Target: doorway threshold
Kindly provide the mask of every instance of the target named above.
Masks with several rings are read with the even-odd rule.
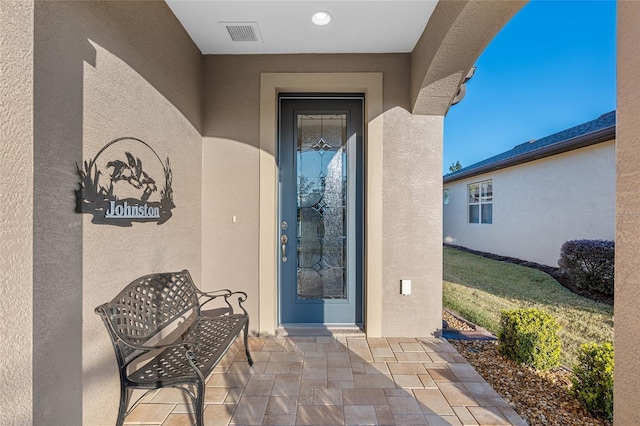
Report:
[[[276,330],[276,336],[280,337],[291,336],[342,336],[346,335],[350,337],[367,337],[361,325],[355,324],[319,324],[295,323],[293,324],[281,324]]]

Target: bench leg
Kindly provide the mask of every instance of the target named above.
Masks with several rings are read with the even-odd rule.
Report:
[[[120,402],[117,420],[116,422],[116,426],[122,426],[127,413],[127,410],[131,395],[131,389],[126,387],[121,382]]]
[[[204,426],[204,419],[203,415],[204,407],[204,401],[205,385],[204,381],[199,381],[196,387],[196,398],[194,402],[194,411],[196,419],[196,426]]]
[[[248,319],[246,325],[245,323],[244,332],[244,342],[248,363],[251,367],[253,365],[253,361],[251,356],[250,353],[248,343],[248,336],[249,324]]]

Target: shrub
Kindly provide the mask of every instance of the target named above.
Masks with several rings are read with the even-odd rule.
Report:
[[[613,294],[614,288],[614,263],[615,245],[613,241],[599,240],[574,240],[565,242],[561,249],[561,256],[558,265],[565,269],[571,279],[576,286],[592,291],[596,291],[608,294]]]
[[[535,308],[522,309],[501,310],[500,330],[498,334],[500,352],[520,364],[526,364],[538,370],[546,370],[560,365],[561,344],[558,334],[560,327],[554,317],[547,313]]]
[[[613,379],[614,357],[613,346],[609,343],[605,343],[601,345],[594,343],[581,345],[580,352],[578,358],[578,364],[574,365],[573,370],[574,375],[571,379],[573,386],[572,392],[583,405],[592,413],[605,416],[610,419],[613,417]]]

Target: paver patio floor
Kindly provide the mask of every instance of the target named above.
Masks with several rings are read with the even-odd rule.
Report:
[[[369,338],[347,335],[330,336],[250,338],[249,344],[254,362],[253,368],[248,366],[242,345],[237,341],[208,379],[205,398],[206,404],[204,413],[206,425],[493,425],[526,424],[446,340],[438,338]],[[194,418],[190,413],[191,407],[181,390],[164,389],[147,394],[127,418],[124,424],[148,424],[170,426],[194,424]]]

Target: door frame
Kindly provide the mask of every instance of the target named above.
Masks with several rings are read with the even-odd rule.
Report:
[[[279,258],[275,249],[279,240],[277,182],[277,158],[278,94],[285,93],[363,93],[365,97],[364,133],[365,145],[364,171],[365,175],[364,271],[363,286],[364,328],[369,337],[378,337],[382,335],[382,188],[383,162],[383,74],[375,73],[262,73],[260,84],[260,134],[259,157],[260,170],[259,265],[258,324],[252,327],[252,332],[274,335],[278,326],[278,266]]]
[[[363,308],[364,298],[363,294],[364,224],[364,106],[365,96],[360,93],[318,93],[314,94],[302,93],[281,93],[278,98],[278,145],[277,164],[280,169],[283,159],[293,166],[293,170],[286,172],[287,176],[296,175],[295,156],[292,152],[284,156],[283,148],[288,151],[295,146],[283,145],[285,134],[294,139],[295,132],[290,134],[282,125],[286,122],[291,126],[295,125],[295,115],[297,111],[311,111],[321,114],[341,111],[347,113],[348,136],[347,145],[348,170],[347,229],[347,271],[348,296],[346,300],[299,301],[290,307],[290,312],[295,311],[302,315],[299,304],[307,305],[303,311],[316,311],[322,304],[324,314],[343,316],[347,305],[353,307],[353,321],[331,321],[335,316],[320,322],[284,321],[285,285],[283,271],[284,266],[292,274],[291,265],[278,262],[278,321],[280,326],[288,325],[341,326],[363,326]],[[278,225],[282,223],[285,214],[283,202],[294,202],[281,192],[285,188],[292,191],[296,185],[282,181],[283,171],[279,169],[278,200]],[[291,252],[295,251],[295,238],[296,232],[292,232],[294,224],[290,216],[289,231],[281,229],[280,235],[286,234],[291,237],[289,243]],[[295,283],[287,282],[287,292],[294,291]],[[292,262],[298,257],[292,255],[288,262]],[[286,141],[295,145],[295,139]],[[294,213],[287,208],[288,216]],[[281,252],[280,243],[276,251]],[[293,116],[283,115],[283,111]]]

